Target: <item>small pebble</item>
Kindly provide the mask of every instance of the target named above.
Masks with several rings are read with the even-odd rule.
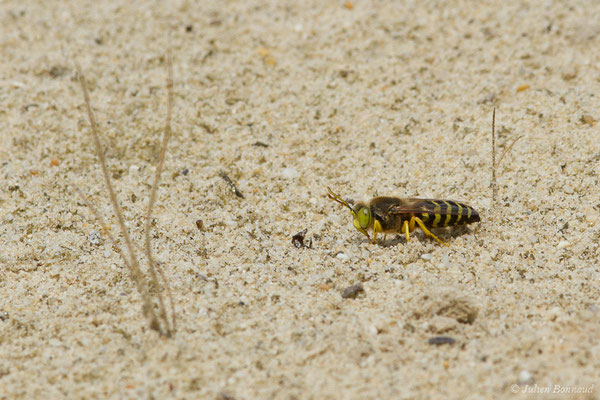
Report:
[[[433,345],[442,345],[447,344],[451,345],[455,343],[456,341],[455,339],[450,337],[444,336],[435,336],[437,337],[433,337],[428,340],[428,344]]]
[[[101,236],[99,231],[95,230],[92,230],[88,236],[88,239],[89,243],[96,246],[100,244],[101,242]]]
[[[105,250],[103,254],[105,258],[109,258],[111,254],[111,251],[109,250]]]
[[[557,246],[558,249],[561,250],[569,247],[570,245],[571,244],[567,241],[560,241]]]
[[[264,47],[259,47],[257,50],[257,52],[260,56],[265,57],[269,55],[269,49],[268,49]]]
[[[563,189],[563,191],[567,194],[572,194],[574,193],[574,189],[569,185],[565,185]]]
[[[490,252],[490,259],[494,260],[495,262],[498,258],[498,251],[496,249],[492,249]]]
[[[137,174],[139,171],[139,167],[136,165],[131,165],[129,169],[129,174],[134,175],[132,174]]]
[[[7,215],[6,213],[5,220],[8,224],[9,223],[13,221],[14,217],[11,213],[8,213]]]
[[[233,228],[237,227],[237,222],[231,218],[225,218],[224,223],[226,225]]]
[[[573,79],[577,77],[577,71],[575,70],[569,70],[571,71],[566,71],[561,74],[562,79],[563,79],[566,81],[568,81]]]
[[[562,312],[562,309],[559,307],[553,307],[549,312],[548,317],[550,321],[554,321],[559,317]]]
[[[531,244],[535,244],[539,242],[539,240],[537,236],[533,235],[532,234],[529,238],[529,240]]]
[[[341,252],[337,254],[336,257],[337,258],[341,260],[348,260],[349,258],[349,256]]]
[[[519,375],[519,382],[522,384],[526,384],[531,383],[533,382],[533,378],[530,372],[526,370],[522,370]]]
[[[281,172],[281,177],[283,177],[285,179],[292,179],[298,177],[299,175],[298,171],[294,168],[290,167],[286,168],[284,168]]]
[[[353,285],[346,288],[342,291],[342,297],[345,298],[356,298],[359,293],[364,292],[364,288],[361,282],[357,284]]]
[[[433,258],[432,254],[427,253],[422,255],[421,254],[421,258],[428,261],[432,259]]]
[[[582,122],[587,124],[591,126],[594,126],[596,122],[596,120],[590,115],[584,114],[586,115],[582,115],[581,120]]]

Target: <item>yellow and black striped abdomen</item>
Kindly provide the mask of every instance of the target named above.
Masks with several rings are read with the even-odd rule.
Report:
[[[423,200],[421,204],[424,210],[420,215],[416,212],[415,216],[421,219],[428,228],[445,227],[467,224],[481,221],[477,211],[471,207],[464,204],[448,200]]]

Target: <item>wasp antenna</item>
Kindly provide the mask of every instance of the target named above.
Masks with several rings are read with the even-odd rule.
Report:
[[[327,187],[329,194],[328,192],[328,197],[333,200],[343,205],[349,209],[353,212],[353,210],[351,206],[338,195],[333,192],[329,187]]]

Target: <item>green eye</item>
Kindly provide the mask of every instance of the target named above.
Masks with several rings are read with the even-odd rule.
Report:
[[[358,221],[361,228],[366,229],[367,229],[370,223],[371,217],[371,213],[369,208],[367,207],[363,207],[359,210],[358,215]]]

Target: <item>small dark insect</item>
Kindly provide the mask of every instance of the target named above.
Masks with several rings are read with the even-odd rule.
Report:
[[[198,229],[201,230],[203,229],[203,221],[201,219],[197,219],[195,223]]]
[[[456,341],[454,338],[445,336],[435,336],[437,337],[433,337],[428,340],[428,344],[433,345],[442,345],[447,344],[451,345],[455,343]]]
[[[346,288],[342,291],[342,298],[356,298],[359,293],[364,292],[364,288],[361,282],[357,284],[353,285]]]
[[[478,212],[471,207],[464,204],[448,200],[389,197],[375,197],[367,203],[359,202],[352,207],[338,195],[328,188],[329,198],[350,209],[354,219],[353,224],[355,228],[366,236],[373,244],[377,243],[377,233],[404,233],[408,242],[410,238],[409,233],[414,231],[418,227],[427,235],[433,238],[442,245],[449,246],[432,233],[428,228],[448,227],[479,222],[480,218]],[[371,239],[367,231],[372,228],[373,238]]]
[[[263,148],[269,147],[269,145],[260,141],[258,141],[254,143],[253,146],[260,147],[265,147]]]
[[[310,239],[307,243],[306,245],[304,242],[305,236],[307,232],[307,229],[304,229],[304,230],[297,233],[292,237],[292,241],[293,245],[297,248],[312,248],[312,239]]]
[[[220,172],[219,175],[222,179],[224,179],[226,183],[230,186],[233,192],[236,196],[240,198],[244,198],[243,194],[240,192],[235,184],[225,172]]]

